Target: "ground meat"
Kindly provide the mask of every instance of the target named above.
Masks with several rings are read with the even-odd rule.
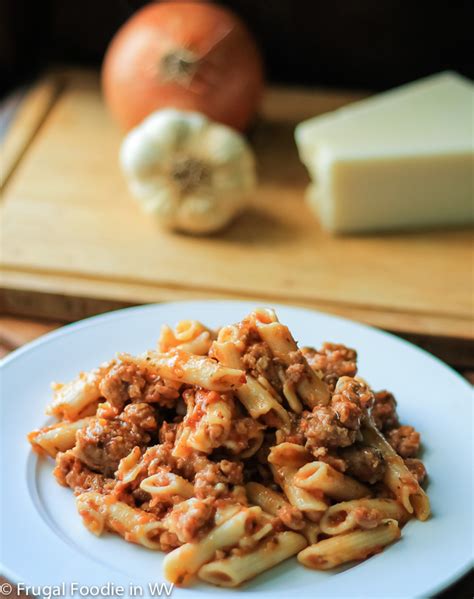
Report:
[[[130,360],[124,358],[121,362],[113,367],[102,380],[99,387],[101,394],[118,414],[122,409],[127,401],[138,401],[146,403],[156,403],[163,407],[173,407],[179,395],[179,385],[168,383],[154,374],[148,372]]]
[[[159,439],[160,443],[169,443],[173,445],[175,444],[178,426],[178,423],[171,423],[164,421],[161,426],[159,432]]]
[[[361,481],[367,482],[373,484],[383,478],[386,467],[383,457],[380,451],[374,448],[366,447],[356,444],[352,446],[339,451],[340,455],[345,461],[346,465],[346,473]]]
[[[403,458],[414,458],[418,453],[420,445],[420,434],[411,426],[402,426],[389,430],[385,435],[387,440],[396,452]]]
[[[337,415],[331,406],[315,406],[311,412],[304,411],[299,422],[299,431],[306,440],[306,446],[310,451],[314,448],[321,447],[345,447],[351,445],[356,439],[357,431],[348,429],[340,423]]]
[[[280,390],[282,385],[279,374],[281,367],[277,359],[274,358],[270,349],[265,342],[257,342],[250,345],[243,356],[242,360],[245,368],[248,371],[256,378],[261,375],[265,377],[275,389]]]
[[[312,369],[323,374],[323,379],[329,386],[331,390],[333,390],[339,378],[343,376],[355,377],[357,370],[357,364],[356,366],[357,355],[356,351],[340,344],[329,343],[325,342],[320,350],[316,350],[310,347],[302,348],[302,352]]]
[[[395,427],[399,426],[398,417],[396,411],[396,401],[393,395],[389,392],[385,390],[374,393],[374,402],[370,412],[377,428],[382,431],[385,431]]]
[[[63,453],[58,453],[56,457],[56,466],[54,470],[54,474],[59,484],[72,488],[77,495],[86,491],[97,491],[101,493],[107,493],[112,491],[115,485],[115,479],[107,478],[100,474],[90,470],[75,456],[73,449]]]
[[[119,417],[122,421],[140,428],[146,431],[153,431],[157,430],[158,426],[156,417],[156,413],[152,406],[146,403],[134,403],[126,406]]]
[[[222,460],[218,462],[212,462],[206,459],[206,463],[200,462],[197,466],[201,468],[195,473],[194,481],[195,497],[203,499],[207,497],[224,497],[230,493],[229,485],[241,485],[243,482],[242,463],[238,462],[232,462],[228,460]]]
[[[102,395],[113,408],[118,412],[122,410],[125,403],[129,400],[140,399],[146,384],[145,375],[144,371],[138,368],[136,364],[129,362],[123,361],[113,367],[101,381],[99,388]]]
[[[174,533],[181,543],[194,542],[212,526],[214,522],[215,507],[212,500],[193,499],[176,504],[166,517],[165,521],[169,532]]]
[[[148,477],[163,469],[163,467],[168,467],[170,471],[177,469],[177,461],[172,454],[173,448],[173,444],[169,442],[163,442],[163,443],[152,446],[147,449],[143,456],[143,462]]]
[[[150,435],[141,428],[131,423],[118,419],[109,420],[101,418],[94,418],[87,426],[77,432],[76,439],[75,453],[80,460],[93,471],[97,471],[107,476],[112,476],[118,467],[120,460],[129,454],[135,446],[142,447],[150,441]]]
[[[423,483],[425,479],[427,474],[426,469],[422,461],[418,459],[414,458],[408,458],[404,460],[405,464],[410,471],[416,478],[419,484]]]
[[[261,435],[262,425],[255,419],[248,417],[234,419],[231,430],[222,446],[229,450],[233,454],[238,454],[259,443],[261,439]]]
[[[308,374],[307,367],[308,369],[307,363],[302,353],[298,350],[299,351],[290,352],[288,357],[290,362],[290,366],[288,366],[285,372],[285,380],[289,383],[294,387]]]
[[[179,396],[179,385],[174,385],[170,383],[167,383],[158,377],[148,377],[148,380],[143,392],[142,401],[149,403],[155,403],[163,407],[170,408],[174,407]]]
[[[353,430],[359,430],[364,410],[370,408],[373,403],[374,398],[373,394],[367,384],[360,379],[348,377],[341,377],[337,383],[331,400],[331,404],[338,417],[341,424]]]

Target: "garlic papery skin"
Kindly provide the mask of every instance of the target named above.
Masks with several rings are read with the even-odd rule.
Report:
[[[153,113],[125,137],[120,150],[120,162],[132,196],[136,198],[145,212],[153,215],[159,224],[166,228],[194,234],[205,234],[215,232],[229,224],[249,203],[256,185],[255,162],[253,152],[242,135],[227,126],[212,121],[200,113],[166,109]]]

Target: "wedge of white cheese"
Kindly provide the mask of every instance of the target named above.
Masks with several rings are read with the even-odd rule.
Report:
[[[313,179],[306,197],[325,228],[334,232],[357,232],[448,225],[466,224],[474,221],[473,177],[474,171],[474,141],[473,134],[474,86],[470,81],[454,73],[446,72],[398,88],[303,122],[297,126],[295,136],[301,158]]]

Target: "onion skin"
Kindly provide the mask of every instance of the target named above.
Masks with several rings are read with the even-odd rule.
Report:
[[[125,130],[133,128],[153,111],[167,107],[199,112],[213,120],[244,131],[254,118],[263,92],[264,80],[262,59],[254,40],[242,22],[228,10],[214,4],[187,2],[165,2],[147,5],[132,16],[118,31],[107,50],[102,71],[102,84],[105,101],[112,115]]]

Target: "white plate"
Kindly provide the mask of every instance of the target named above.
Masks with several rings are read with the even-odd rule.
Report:
[[[68,381],[80,371],[92,368],[120,351],[139,352],[155,346],[161,323],[173,323],[184,318],[196,318],[212,326],[236,322],[255,306],[246,302],[205,301],[156,305],[128,309],[92,318],[63,328],[15,352],[5,360],[1,372],[2,409],[1,454],[0,468],[2,485],[2,560],[5,574],[16,581],[38,585],[65,584],[69,593],[71,581],[85,585],[123,585],[128,593],[129,584],[137,584],[148,594],[148,583],[162,581],[162,555],[125,542],[112,534],[97,539],[84,528],[76,512],[71,491],[58,486],[51,474],[52,462],[38,459],[31,451],[25,437],[29,431],[47,423],[44,408],[50,397],[51,380]],[[472,559],[472,401],[470,387],[462,378],[435,358],[412,345],[386,333],[340,318],[301,309],[278,307],[280,321],[288,325],[300,343],[318,345],[325,340],[341,342],[356,348],[359,354],[359,372],[376,389],[387,388],[396,394],[402,421],[413,425],[422,433],[425,461],[430,477],[428,490],[434,516],[425,523],[413,521],[404,528],[401,540],[380,554],[351,568],[329,573],[308,570],[291,560],[263,575],[236,591],[225,591],[202,585],[183,590],[175,588],[171,596],[196,599],[207,595],[237,597],[303,596],[336,597],[411,597],[432,595],[457,579],[468,569]]]

